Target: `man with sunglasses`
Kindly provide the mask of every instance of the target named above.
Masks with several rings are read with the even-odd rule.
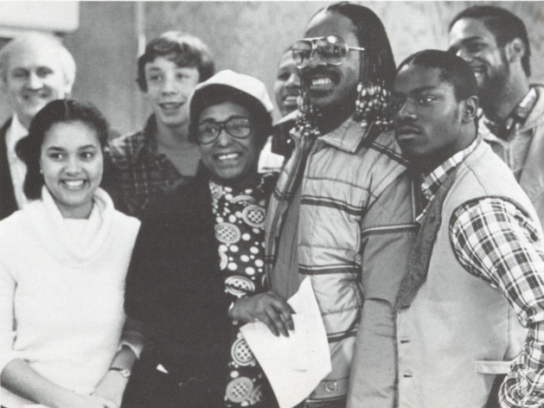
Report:
[[[293,45],[293,58],[301,71],[302,97],[297,123],[291,134],[296,148],[283,169],[269,207],[267,218],[266,259],[271,290],[286,300],[294,294],[305,277],[310,279],[320,307],[329,342],[332,370],[300,406],[305,407],[390,407],[394,406],[395,366],[395,341],[393,308],[414,234],[411,187],[398,147],[391,132],[386,131],[391,124],[388,103],[388,91],[395,74],[395,66],[389,42],[382,23],[372,11],[360,5],[343,2],[323,8],[311,19],[304,38]]]

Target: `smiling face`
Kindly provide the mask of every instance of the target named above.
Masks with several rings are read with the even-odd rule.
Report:
[[[248,180],[252,179],[257,173],[257,163],[262,145],[259,141],[255,131],[254,125],[252,123],[252,130],[249,136],[243,139],[238,139],[231,136],[223,129],[214,142],[206,145],[199,144],[202,161],[215,178],[220,181],[242,185]],[[201,112],[199,119],[199,124],[208,123],[223,122],[233,118],[245,118],[252,122],[249,112],[245,107],[231,102],[226,102],[208,107]]]
[[[28,128],[35,114],[52,100],[64,99],[71,90],[71,84],[68,83],[59,60],[59,49],[52,45],[48,46],[40,43],[39,45],[27,44],[23,47],[14,50],[10,55],[5,80],[5,84],[11,105],[23,125]]]
[[[180,67],[168,57],[157,57],[154,61],[150,62],[145,65],[145,76],[147,84],[147,90],[146,94],[147,98],[150,103],[158,121],[165,126],[175,128],[187,124],[189,120],[187,108],[187,102],[190,95],[199,82],[199,72],[197,68],[191,67]]]
[[[463,130],[463,113],[465,106],[464,101],[457,101],[453,85],[442,80],[440,76],[441,72],[439,68],[428,68],[413,64],[408,64],[402,68],[395,79],[393,91],[393,101],[396,109],[395,124],[395,135],[404,155],[414,167],[429,172],[433,170],[450,157],[465,147],[468,137],[474,137]]]
[[[315,52],[301,72],[301,78],[308,91],[311,104],[323,111],[335,110],[339,107],[349,107],[349,114],[355,109],[356,90],[359,79],[361,53],[357,51],[349,51],[345,60],[338,66],[328,64],[319,57]],[[343,38],[348,46],[360,47],[356,35],[356,28],[350,19],[340,14],[333,12],[323,12],[316,15],[311,21],[305,34],[305,38],[321,37],[334,35]]]
[[[297,99],[300,94],[301,87],[300,76],[298,70],[294,63],[290,49],[282,56],[274,87],[274,92],[277,105],[281,112],[282,116],[284,116],[297,109]]]
[[[40,164],[46,185],[64,218],[88,218],[92,208],[92,197],[99,186],[102,178],[103,168],[103,154],[96,131],[83,122],[77,121],[76,122],[56,123],[46,132],[41,149]]]
[[[449,41],[450,51],[464,59],[469,63],[475,74],[478,84],[478,88],[480,96],[486,96],[490,97],[503,89],[509,78],[510,68],[505,53],[504,47],[499,47],[492,32],[489,31],[482,20],[471,18],[463,18],[455,23],[449,34]]]

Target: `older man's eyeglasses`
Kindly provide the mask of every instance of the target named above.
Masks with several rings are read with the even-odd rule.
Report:
[[[341,65],[347,57],[348,51],[364,51],[366,48],[348,46],[344,39],[338,36],[332,35],[331,36],[311,38],[306,38],[297,42],[291,47],[292,57],[296,66],[299,68],[304,68],[311,58],[314,52],[325,62],[332,65]]]
[[[201,144],[210,144],[215,142],[223,129],[231,136],[237,139],[244,139],[250,136],[252,129],[249,119],[240,117],[233,117],[223,122],[207,121],[199,124],[198,129],[198,142]]]

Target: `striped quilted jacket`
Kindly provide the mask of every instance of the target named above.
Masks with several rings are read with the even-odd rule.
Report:
[[[266,256],[268,273],[272,274],[277,255],[277,243],[293,191],[293,182],[298,171],[304,171],[301,187],[301,198],[298,225],[298,250],[299,270],[291,272],[310,277],[322,314],[329,341],[333,369],[312,394],[308,402],[346,398],[351,360],[364,296],[378,298],[394,304],[398,287],[404,275],[404,259],[410,248],[414,230],[411,185],[398,147],[391,132],[381,134],[373,141],[365,135],[358,123],[348,119],[340,127],[316,140],[311,149],[304,169],[300,169],[301,153],[301,136],[294,131],[290,134],[295,142],[295,150],[283,169],[270,202],[267,218]]]

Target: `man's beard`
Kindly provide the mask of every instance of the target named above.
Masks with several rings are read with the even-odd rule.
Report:
[[[498,98],[507,86],[510,75],[510,67],[503,49],[501,52],[501,65],[492,68],[492,72],[486,72],[482,83],[479,87],[479,92],[478,92],[481,103],[484,106],[490,106],[497,102]]]

